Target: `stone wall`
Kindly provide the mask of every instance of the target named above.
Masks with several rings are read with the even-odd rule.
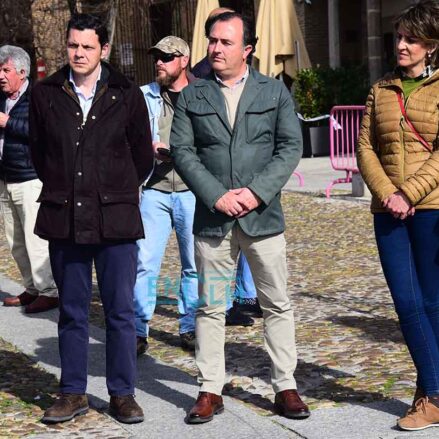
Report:
[[[320,65],[325,66],[329,65],[328,30],[328,14],[327,1],[312,1],[311,5],[302,0],[294,0],[294,4],[305,42],[311,62],[313,66]]]

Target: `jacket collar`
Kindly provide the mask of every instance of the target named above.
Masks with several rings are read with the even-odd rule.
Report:
[[[224,98],[215,77],[214,72],[212,72],[204,79],[199,79],[194,82],[194,86],[197,91],[197,96],[202,95],[214,109],[231,134],[232,129],[228,121]],[[235,123],[235,127],[237,127],[252,102],[257,98],[259,89],[261,88],[268,82],[269,78],[261,74],[250,66],[249,69],[249,74],[243,90],[239,104]]]
[[[126,88],[130,87],[130,82],[125,76],[115,69],[109,64],[105,62],[102,62],[103,71],[107,70],[109,72],[107,82],[109,87],[121,87]],[[41,82],[46,85],[56,85],[61,86],[65,84],[69,79],[70,65],[65,65],[65,66],[47,78],[43,79]]]
[[[32,85],[32,81],[29,77],[28,80],[28,85],[26,89],[22,95],[19,98],[16,104],[14,105],[18,105],[19,103],[30,95]],[[0,111],[4,112],[5,108],[7,96],[4,93],[0,91]]]
[[[382,79],[378,81],[378,87],[383,88],[397,87],[402,89],[402,82],[399,73],[395,71],[385,75]],[[439,80],[439,68],[432,75],[432,76],[426,79],[422,84],[422,86],[426,85]]]
[[[145,96],[149,96],[156,99],[160,99],[161,98],[160,91],[160,87],[158,83],[157,82],[153,82],[148,84],[147,84],[140,87],[141,90]]]

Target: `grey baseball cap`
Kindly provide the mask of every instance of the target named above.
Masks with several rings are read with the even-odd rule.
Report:
[[[182,39],[178,37],[174,36],[167,36],[162,39],[148,50],[148,53],[151,53],[157,50],[167,54],[170,54],[186,56],[190,56],[190,50],[188,44]]]

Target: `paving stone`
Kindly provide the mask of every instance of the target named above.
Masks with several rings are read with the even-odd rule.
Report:
[[[367,204],[336,200],[295,193],[284,193],[282,198],[287,226],[286,234],[289,275],[288,292],[295,310],[297,347],[299,358],[296,376],[299,388],[306,402],[313,408],[341,407],[354,403],[386,401],[396,398],[411,398],[414,390],[416,373],[402,338],[390,296],[381,271],[373,235],[372,220]],[[54,427],[44,426],[38,422],[44,410],[52,401],[57,389],[57,383],[54,377],[39,369],[27,358],[0,340],[0,437],[17,437],[24,432],[65,437],[76,437],[95,431],[101,437],[127,437],[125,432],[107,416],[95,411],[74,421]],[[273,415],[271,408],[274,397],[269,378],[270,360],[263,346],[263,322],[258,318],[252,328],[226,327],[226,358],[228,383],[224,391],[264,415]],[[170,241],[163,264],[159,285],[160,301],[150,325],[149,355],[195,376],[196,372],[193,354],[182,350],[179,345],[176,293],[178,289],[179,260],[175,235]],[[11,258],[0,226],[0,272],[19,282],[20,275]],[[90,319],[93,324],[103,327],[103,314],[95,282]]]

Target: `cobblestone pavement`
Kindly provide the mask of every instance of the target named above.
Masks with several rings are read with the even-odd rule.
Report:
[[[373,237],[372,220],[367,204],[285,192],[283,202],[287,224],[286,232],[289,274],[289,292],[295,309],[297,341],[299,360],[296,376],[299,390],[313,409],[395,398],[411,398],[416,377],[407,349],[403,342],[391,301],[380,267]],[[30,360],[3,342],[0,346],[0,437],[24,436],[24,432],[54,431],[37,422],[56,388],[55,378],[30,365]],[[270,415],[274,397],[269,378],[270,361],[263,347],[263,321],[259,318],[252,328],[227,327],[226,357],[228,378],[225,392],[244,402],[264,415]],[[158,306],[151,324],[149,354],[169,364],[195,375],[196,371],[193,356],[179,348],[177,313],[175,303],[176,280],[179,264],[175,238],[173,236],[162,269],[159,292],[166,300],[173,299],[174,304]],[[56,428],[67,437],[88,434],[88,429],[100,427],[103,437],[125,437],[122,429],[103,414],[93,413]],[[5,243],[0,242],[1,271],[19,282],[18,272],[10,258]],[[96,293],[92,304],[91,321],[98,326],[103,326],[101,306]],[[18,376],[17,370],[26,370],[26,380]]]

